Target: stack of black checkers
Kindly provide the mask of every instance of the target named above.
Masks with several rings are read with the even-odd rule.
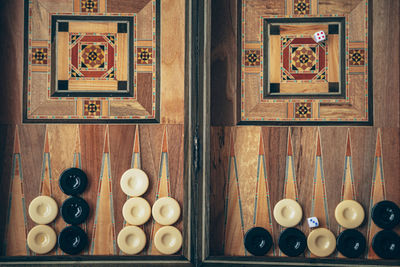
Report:
[[[380,257],[384,259],[400,259],[400,238],[398,234],[391,229],[395,228],[400,222],[400,209],[395,203],[390,201],[385,200],[380,202],[379,202],[373,207],[371,217],[375,224],[379,227],[383,229],[374,236],[372,242],[372,247],[375,253]]]
[[[71,168],[66,170],[60,175],[59,184],[60,188],[65,194],[70,196],[62,204],[60,213],[64,221],[71,225],[64,228],[61,232],[58,238],[59,247],[66,253],[72,255],[80,253],[86,246],[88,242],[88,237],[84,230],[78,226],[78,225],[83,223],[88,217],[90,209],[88,203],[82,198],[78,196],[83,193],[86,188],[88,181],[86,174],[81,169],[75,168]]]

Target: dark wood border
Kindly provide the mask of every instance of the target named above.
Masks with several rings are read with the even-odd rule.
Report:
[[[230,257],[225,256],[221,257],[211,256],[204,261],[204,266],[241,266],[245,265],[258,266],[304,266],[317,266],[326,267],[330,266],[334,267],[339,266],[345,267],[352,266],[369,266],[371,267],[379,265],[380,266],[399,266],[400,262],[399,260],[372,260],[350,259],[335,259],[313,258],[285,257],[248,257],[244,256]]]

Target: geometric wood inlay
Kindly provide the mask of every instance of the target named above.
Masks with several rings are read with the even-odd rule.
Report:
[[[324,175],[322,155],[320,135],[320,131],[318,128],[317,133],[316,149],[315,160],[315,173],[313,181],[312,201],[310,218],[314,216],[318,218],[320,227],[329,228],[329,223],[328,204],[326,190],[326,184]],[[317,257],[311,253],[310,253],[310,257]]]
[[[66,0],[60,2],[56,0],[25,0],[25,28],[23,118],[26,122],[48,123],[65,121],[82,123],[89,122],[113,122],[120,123],[146,121],[151,122],[159,122],[160,116],[160,20],[161,7],[160,0],[145,0],[140,2],[109,3],[105,0]]]
[[[158,182],[156,186],[157,188],[155,199],[156,200],[163,197],[170,197],[169,171],[168,162],[168,149],[167,128],[164,126],[162,142],[161,159],[159,174],[158,178]],[[162,255],[152,244],[155,233],[163,226],[157,222],[153,220],[152,222],[151,239],[149,249],[149,255]]]
[[[99,186],[97,196],[97,201],[95,213],[95,219],[91,243],[91,249],[90,253],[94,255],[112,255],[116,254],[116,241],[114,219],[113,204],[112,180],[110,168],[109,128],[107,125],[105,135],[102,165],[102,171],[99,179]],[[109,244],[106,246],[103,244]]]
[[[262,227],[268,230],[271,235],[274,236],[273,232],[272,215],[271,208],[269,187],[268,176],[266,166],[264,148],[264,143],[263,138],[261,133],[260,137],[260,141],[258,161],[257,180],[257,184],[255,196],[255,210],[253,227]],[[272,248],[267,254],[269,256],[275,256],[275,249],[273,245]]]
[[[234,136],[234,129],[232,129],[230,136],[230,153],[228,166],[227,183],[227,190],[225,202],[225,227],[223,248],[226,255],[234,255],[241,256],[246,254],[247,252],[244,247],[244,227],[242,211],[242,205],[241,201],[240,194],[239,180],[237,170],[237,163],[236,159],[234,145],[235,147]]]
[[[376,254],[372,248],[372,240],[376,233],[381,230],[373,221],[371,215],[373,206],[377,203],[381,201],[386,200],[386,195],[384,175],[382,153],[382,147],[381,132],[378,128],[376,138],[376,146],[374,164],[374,168],[372,176],[372,184],[370,202],[370,206],[368,222],[368,238],[367,240],[369,248],[367,256],[368,259],[379,259],[380,257],[376,255]]]
[[[29,256],[30,251],[26,243],[27,229],[27,213],[25,209],[26,205],[23,190],[23,180],[21,168],[21,163],[20,146],[18,132],[18,126],[15,130],[13,159],[11,187],[8,212],[8,216],[6,226],[5,253],[8,255],[19,256],[28,254]]]
[[[371,44],[370,31],[371,27],[368,0],[354,0],[348,7],[339,1],[322,2],[315,0],[283,1],[241,0],[238,7],[239,37],[237,50],[239,54],[239,66],[238,81],[240,81],[240,93],[237,101],[240,101],[237,123],[246,125],[259,124],[302,124],[306,125],[343,124],[372,125],[372,66],[369,61]],[[314,33],[321,30],[325,32],[326,40],[318,43],[313,40]],[[306,114],[299,114],[298,104],[308,109]]]
[[[354,183],[353,168],[351,146],[350,130],[348,128],[347,132],[347,136],[346,149],[345,157],[344,174],[342,182],[341,199],[341,201],[346,200],[353,200],[357,201],[356,198],[356,192]],[[337,257],[341,258],[345,258],[346,257],[339,252],[338,251],[337,256]],[[340,224],[338,227],[338,233],[342,232],[343,228]]]

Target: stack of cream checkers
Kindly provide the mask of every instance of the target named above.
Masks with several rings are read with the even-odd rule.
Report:
[[[58,206],[55,200],[48,196],[39,196],[32,200],[29,206],[29,215],[33,222],[39,225],[32,228],[29,232],[27,238],[27,243],[30,249],[34,252],[38,254],[45,254],[49,252],[53,249],[56,244],[57,236],[54,230],[50,226],[46,225],[50,223],[57,217],[58,211]]]
[[[182,247],[182,236],[179,230],[171,225],[175,223],[180,218],[180,207],[178,203],[175,199],[168,197],[164,197],[157,200],[154,204],[152,210],[147,200],[141,197],[147,190],[149,183],[149,179],[145,172],[139,169],[134,168],[126,171],[122,176],[120,182],[121,188],[124,193],[130,197],[125,203],[122,210],[123,216],[127,224],[120,232],[117,239],[118,246],[124,253],[132,255],[141,252],[146,245],[146,236],[143,230],[137,226],[145,224],[149,219],[152,214],[154,219],[158,224],[165,225],[157,231],[154,238],[154,244],[157,250],[163,254],[174,254]]]

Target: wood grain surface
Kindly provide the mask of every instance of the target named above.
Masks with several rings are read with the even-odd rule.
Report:
[[[257,156],[252,152],[253,148],[264,153],[268,180],[268,195],[270,206],[265,200],[263,209],[267,211],[283,198],[295,198],[298,189],[298,201],[303,209],[304,216],[299,228],[306,234],[310,231],[305,221],[306,217],[317,216],[322,227],[328,228],[337,235],[341,230],[334,217],[335,206],[343,199],[356,199],[364,208],[367,217],[359,229],[366,237],[372,237],[379,229],[371,222],[370,210],[376,202],[385,199],[400,203],[400,195],[398,194],[399,182],[393,171],[398,170],[399,155],[394,150],[399,149],[399,129],[370,127],[372,128],[298,127],[287,128],[279,127],[239,126],[241,127],[213,127],[211,149],[211,177],[213,182],[211,189],[212,201],[219,204],[211,205],[211,222],[217,232],[221,229],[226,234],[223,240],[219,234],[210,234],[211,252],[215,255],[246,255],[245,251],[239,250],[243,237],[240,230],[243,226],[243,234],[253,225],[252,220],[258,216],[259,208],[254,209],[255,199],[260,197],[257,175]],[[269,229],[269,216],[264,215],[262,221],[256,220],[257,223],[262,223],[273,235],[276,242],[282,229],[273,221]],[[295,187],[292,180],[292,189],[288,188],[288,173],[291,169],[290,157],[293,157],[293,174],[295,178]],[[264,151],[258,149],[261,143],[259,133],[263,132]],[[352,174],[345,171],[351,163]],[[382,140],[386,140],[386,149],[382,149]],[[227,140],[229,132],[233,136],[231,141]],[[377,258],[369,252],[367,258]],[[292,145],[287,148],[287,139],[291,141]],[[243,151],[237,152],[241,143]],[[219,215],[225,211],[226,217]],[[346,167],[345,161],[351,160]],[[236,147],[233,151],[231,143]]]
[[[384,198],[400,205],[400,183],[398,178],[400,157],[399,102],[399,22],[397,14],[400,10],[399,1],[371,1],[373,26],[373,66],[374,127],[300,127],[236,126],[230,116],[236,112],[233,104],[226,104],[228,99],[233,99],[237,93],[236,78],[225,74],[229,68],[211,59],[211,73],[216,82],[211,84],[211,103],[221,103],[221,105],[211,105],[210,194],[210,230],[209,234],[210,256],[252,256],[240,247],[247,230],[252,226],[261,225],[273,235],[274,246],[265,259],[272,255],[284,257],[279,251],[277,240],[284,228],[278,225],[274,219],[269,223],[269,207],[273,207],[282,198],[296,199],[303,208],[303,219],[297,227],[307,235],[310,231],[306,221],[307,217],[317,216],[322,226],[330,229],[336,236],[345,229],[336,222],[334,215],[335,207],[344,199],[354,199],[363,206],[366,215],[363,223],[357,228],[367,240],[367,251],[360,258],[368,260],[377,260],[384,265],[385,261],[378,257],[371,248],[372,237],[380,230],[371,219],[371,210],[373,205]],[[360,1],[327,1],[319,0],[319,14],[331,14],[333,5],[339,8],[334,12],[356,12],[349,17],[356,25],[360,16],[359,7]],[[228,36],[215,36],[211,53],[217,55],[233,51],[235,44]],[[222,31],[236,33],[238,27],[233,23],[218,25],[220,17],[216,15],[211,18],[215,21],[215,32]],[[257,155],[263,155],[266,165],[265,171],[267,184],[260,186],[259,179],[260,169],[257,159]],[[247,8],[263,12],[262,8],[273,5],[267,1],[249,1]],[[339,264],[345,257],[336,251],[329,257]],[[223,5],[215,0],[214,7],[223,7],[231,12],[232,3]],[[353,32],[352,41],[359,41],[355,26],[349,30]],[[254,104],[249,108],[262,114],[268,114],[269,110],[258,110]],[[306,250],[302,258],[316,257]],[[392,34],[385,33],[390,23],[393,30]],[[256,49],[257,44],[253,44],[245,49]],[[353,81],[357,81],[361,78],[352,74]],[[393,231],[400,233],[400,228],[396,227]],[[356,110],[364,109],[362,103]],[[327,107],[319,112],[329,112]],[[235,174],[239,183],[234,184]],[[264,144],[264,149],[259,149],[260,144]],[[237,165],[232,170],[232,161]],[[262,208],[259,201],[263,197]]]
[[[168,0],[161,0],[161,25],[163,25],[161,32],[161,42],[162,46],[161,61],[162,70],[161,75],[161,87],[165,89],[161,91],[161,123],[176,124],[182,124],[184,121],[184,93],[185,85],[184,78],[185,60],[185,26],[184,22],[185,6],[185,0],[176,0],[172,1]]]
[[[212,18],[211,31],[211,92],[213,96],[210,100],[212,113],[211,120],[212,125],[234,125],[237,120],[237,110],[241,110],[237,105],[237,68],[235,67],[238,63],[237,54],[237,47],[236,43],[237,37],[237,5],[235,1],[225,0],[213,1],[213,6],[211,14]],[[220,12],[224,10],[227,12]]]
[[[241,61],[236,66],[241,68],[237,78],[240,82],[238,91],[223,99],[239,95],[240,117],[235,123],[246,124],[256,123],[263,124],[283,124],[287,125],[302,124],[312,124],[322,122],[326,124],[350,124],[355,123],[367,125],[372,125],[372,117],[369,112],[370,107],[372,80],[368,76],[369,68],[372,64],[367,56],[372,34],[368,29],[372,22],[368,11],[370,6],[367,0],[358,0],[345,5],[342,1],[327,1],[323,3],[319,1],[276,1],[272,9],[266,9],[270,5],[269,1],[251,0],[235,1],[241,7],[241,11],[237,12],[241,23],[230,27],[229,31],[236,32]],[[300,78],[299,72],[280,66],[282,58],[288,58],[283,48],[279,36],[284,38],[295,35],[300,38],[312,36],[318,29],[327,32],[326,52],[320,54],[319,60],[325,60],[323,54],[327,55],[326,70],[320,69],[318,78]],[[294,114],[287,112],[292,102],[300,102],[305,101],[317,107],[310,110],[306,118],[296,112]],[[340,38],[333,37],[333,33],[329,34],[328,25],[323,23],[317,26],[321,17],[332,23],[338,16],[347,22],[340,24],[338,33]],[[364,60],[358,63],[352,61],[352,56],[357,50],[350,50],[351,45],[358,45]],[[332,13],[323,13],[319,8],[321,4],[329,7]],[[270,34],[271,25],[279,25],[280,30]],[[218,9],[220,17],[226,16],[222,13],[229,14],[230,10]],[[340,83],[336,94],[332,94],[336,83]],[[220,84],[235,81],[223,79]],[[216,22],[215,28],[225,29]],[[227,42],[226,36],[221,36],[222,42]],[[307,22],[299,22],[303,18],[308,18]],[[259,46],[250,50],[249,45]],[[223,118],[216,123],[223,125]],[[231,113],[237,113],[235,109],[231,108]],[[283,4],[283,8],[279,8],[279,2]],[[279,18],[279,22],[271,20]],[[279,83],[272,87],[271,83]],[[290,23],[297,25],[284,25]],[[285,76],[291,77],[286,80]],[[301,96],[296,94],[307,94]],[[355,77],[350,77],[352,73]],[[270,94],[271,89],[274,94]]]
[[[150,180],[150,186],[144,197],[152,205],[158,197],[167,196],[175,198],[183,209],[184,205],[183,178],[183,125],[72,125],[22,125],[17,127],[13,135],[8,129],[6,136],[14,142],[12,153],[12,165],[2,167],[10,167],[8,185],[10,196],[8,201],[8,193],[3,196],[4,203],[9,203],[5,212],[7,220],[4,225],[6,234],[3,255],[11,256],[31,254],[24,241],[29,230],[36,225],[28,216],[27,210],[32,199],[40,195],[51,195],[60,206],[67,197],[58,187],[58,180],[62,171],[70,167],[80,167],[88,176],[88,186],[82,196],[90,206],[90,214],[85,224],[81,225],[86,231],[89,237],[89,247],[81,254],[98,255],[119,255],[120,253],[116,245],[116,237],[125,224],[122,215],[122,207],[128,197],[120,190],[119,180],[123,172],[132,167],[140,167],[146,172]],[[151,220],[143,226],[148,240],[148,248],[141,254],[160,254],[151,246],[153,235],[159,227]],[[67,225],[59,215],[54,223],[50,224],[58,233]],[[182,217],[175,225],[179,230],[184,231]],[[58,248],[50,254],[64,255]],[[6,158],[3,163],[11,163]]]
[[[400,183],[398,178],[400,162],[399,45],[399,23],[400,3],[395,0],[372,0],[373,42],[373,67],[374,127],[300,127],[236,126],[238,105],[237,72],[237,7],[234,1],[214,0],[214,10],[224,10],[224,13],[213,12],[212,41],[211,126],[210,137],[211,142],[210,210],[210,230],[207,234],[210,246],[210,254],[214,256],[249,255],[243,247],[244,233],[253,226],[263,226],[273,234],[274,245],[268,256],[282,256],[276,243],[282,230],[270,214],[274,206],[282,197],[296,199],[303,208],[304,218],[298,226],[306,235],[309,231],[305,218],[314,214],[322,218],[321,222],[337,236],[343,230],[334,219],[334,208],[343,199],[354,199],[361,203],[367,216],[358,230],[367,238],[368,251],[361,257],[366,261],[376,259],[383,263],[370,248],[373,235],[380,230],[371,219],[370,212],[373,204],[385,198],[400,205]],[[88,174],[89,185],[82,197],[88,201],[91,208],[89,219],[81,227],[87,231],[91,243],[82,254],[97,255],[124,255],[115,244],[115,237],[126,224],[120,211],[127,198],[119,187],[119,178],[126,169],[139,166],[149,175],[150,187],[144,196],[151,206],[158,197],[166,195],[174,197],[184,207],[183,173],[184,155],[183,145],[184,137],[184,24],[180,22],[186,6],[183,0],[162,1],[162,25],[162,48],[169,51],[162,54],[161,113],[161,124],[110,125],[102,124],[22,124],[21,87],[22,83],[23,1],[8,0],[0,4],[0,17],[1,31],[8,41],[0,42],[1,77],[2,85],[0,92],[0,202],[0,219],[1,255],[33,255],[25,245],[26,234],[35,225],[27,214],[28,204],[37,195],[52,195],[60,205],[66,197],[58,187],[59,174],[67,167],[80,167]],[[270,14],[285,13],[285,1],[254,1],[248,6]],[[159,226],[150,219],[143,227],[149,242],[141,256],[158,254],[151,240]],[[345,1],[338,0],[334,12],[348,12],[358,7],[360,0]],[[318,0],[319,14],[331,14],[332,0]],[[34,26],[45,30],[38,30],[38,39],[48,34],[48,20],[42,20]],[[66,225],[59,216],[50,226],[58,232]],[[334,252],[329,258],[341,263],[342,256]],[[127,0],[113,6],[116,11],[125,7]],[[276,110],[254,110],[254,112],[276,114]],[[184,232],[182,217],[175,226]],[[58,248],[48,255],[63,255]],[[137,0],[138,5],[143,9],[147,2]],[[313,256],[307,252],[301,258]],[[10,58],[14,64],[7,64]]]
[[[2,73],[0,125],[0,189],[0,199],[4,205],[0,205],[0,236],[2,240],[0,247],[0,256],[35,256],[26,245],[26,235],[36,225],[29,217],[27,210],[31,201],[39,195],[49,195],[55,199],[59,207],[67,197],[60,189],[58,184],[60,175],[66,168],[77,167],[85,171],[89,180],[87,190],[80,196],[88,202],[90,211],[87,221],[80,225],[88,234],[89,244],[81,255],[126,255],[119,250],[116,242],[117,235],[126,224],[122,215],[122,207],[127,198],[120,188],[120,176],[128,169],[132,167],[142,168],[149,177],[150,184],[144,198],[152,205],[157,198],[163,195],[171,196],[179,202],[181,209],[185,210],[184,195],[184,88],[185,67],[184,63],[185,47],[185,0],[162,1],[161,16],[166,27],[162,28],[160,50],[165,51],[160,68],[164,76],[160,91],[163,96],[161,111],[163,123],[157,124],[112,125],[106,124],[21,124],[22,98],[20,90],[22,83],[22,74],[21,70],[23,59],[22,49],[23,43],[23,0],[17,1],[3,1],[0,5],[1,32],[8,38],[8,42],[0,42],[2,63],[6,64],[5,59],[11,57],[14,63],[8,67],[7,74]],[[159,227],[151,219],[143,226],[148,242],[146,248],[138,255],[152,255],[159,254],[152,244],[152,238]],[[137,1],[138,23],[152,25],[148,10],[152,11],[152,1]],[[128,1],[102,1],[100,3],[100,11],[104,13],[106,7],[117,12],[128,12],[126,8]],[[153,77],[147,73],[139,73],[137,82],[139,86],[151,86]],[[60,215],[50,225],[58,234],[66,225]],[[65,11],[71,12],[77,1],[63,0],[56,3],[66,6]],[[62,113],[64,107],[55,103],[47,112]],[[184,220],[182,216],[175,225],[185,236]],[[41,0],[47,10],[54,10],[54,1]],[[48,34],[48,23],[47,18],[32,27],[46,28]],[[60,256],[65,254],[57,247],[47,255]],[[47,96],[41,95],[35,98],[38,105],[47,100]],[[151,102],[142,101],[147,113],[152,111]],[[148,90],[136,96],[142,100],[151,94]],[[140,38],[152,39],[152,35],[141,31]],[[110,110],[124,111],[113,105],[110,101]],[[107,103],[101,103],[108,110]],[[42,38],[47,38],[44,30]],[[37,18],[41,15],[32,12]],[[176,255],[182,255],[182,249]],[[36,11],[43,7],[36,7]]]

